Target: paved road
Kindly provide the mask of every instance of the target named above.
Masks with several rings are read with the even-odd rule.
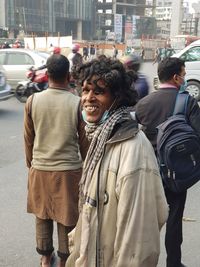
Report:
[[[0,267],[39,267],[39,257],[35,251],[35,237],[34,216],[26,213],[27,174],[27,170],[25,164],[23,148],[23,113],[24,105],[18,102],[14,97],[8,100],[0,103],[0,252]],[[188,218],[195,219],[195,221],[184,221],[183,262],[189,267],[200,267],[200,203],[200,183],[189,190],[187,202],[184,216]],[[158,267],[165,267],[164,233],[164,227],[161,234],[161,254]],[[151,63],[145,63],[142,69],[147,71],[150,81],[154,72],[157,68],[153,69]]]

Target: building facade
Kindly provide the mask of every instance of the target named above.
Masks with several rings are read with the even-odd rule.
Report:
[[[6,28],[15,35],[21,31],[22,31],[26,34],[34,33],[39,36],[44,36],[45,33],[51,35],[55,35],[59,33],[61,35],[72,35],[74,39],[90,39],[91,35],[91,31],[92,5],[93,0],[25,0],[4,0],[4,7],[2,4],[1,13],[4,14],[2,25],[3,23]]]
[[[140,38],[142,34],[148,34],[153,35],[155,31],[155,24],[153,19],[145,18],[145,8],[153,8],[155,0],[151,2],[144,0],[33,0],[0,0],[0,28],[8,29],[10,36],[15,37],[19,35],[30,35],[34,34],[38,36],[51,35],[72,35],[74,39],[84,40],[101,39],[101,40],[110,39],[117,41],[124,42],[124,40],[136,37],[136,29],[137,31],[137,37]]]
[[[194,19],[192,15],[189,11],[189,1],[187,0],[157,0],[156,2],[155,15],[154,13],[157,23],[157,37],[160,38],[166,38],[170,36],[172,37],[176,35],[184,34],[195,35],[195,32],[197,32],[197,27],[198,19],[196,18]],[[146,10],[146,15],[149,16],[153,16],[151,8]]]
[[[150,21],[146,21],[149,19],[145,17],[145,9],[148,8],[153,9],[153,4],[148,1],[144,0],[96,0],[95,6],[96,14],[95,28],[94,32],[97,34],[96,38],[104,40],[114,40],[120,42],[124,42],[128,39],[135,38],[141,38],[142,31],[144,34],[146,26],[146,32],[152,33],[155,30],[151,30],[156,26]]]

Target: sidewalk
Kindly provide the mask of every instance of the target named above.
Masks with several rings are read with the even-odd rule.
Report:
[[[200,267],[200,183],[198,183],[195,185],[190,189],[188,191],[185,209],[184,215],[183,226],[183,233],[182,256],[182,262],[188,267]],[[165,228],[164,226],[161,232],[161,252],[158,266],[156,267],[165,267],[166,251],[165,253],[164,240]]]

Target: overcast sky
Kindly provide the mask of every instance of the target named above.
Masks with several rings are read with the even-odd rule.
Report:
[[[196,0],[189,0],[190,10],[190,11],[194,12],[194,10],[192,8],[192,4],[194,3],[198,3],[200,1]]]

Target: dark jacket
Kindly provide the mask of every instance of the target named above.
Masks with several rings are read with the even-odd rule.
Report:
[[[139,99],[143,98],[144,97],[149,94],[149,85],[147,79],[145,75],[139,72],[137,73],[138,77],[134,83],[135,90],[137,91]]]
[[[156,152],[156,143],[157,131],[156,127],[161,123],[167,119],[171,115],[172,115],[175,103],[177,92],[178,94],[178,89],[174,88],[163,88],[150,94],[139,101],[136,106],[136,117],[139,123],[143,125],[143,129],[146,135],[152,144]],[[200,137],[200,109],[198,104],[196,100],[191,96],[189,96],[186,114],[190,124],[195,130]]]
[[[81,65],[83,61],[82,62],[82,57],[80,53],[76,52],[78,53],[75,53],[72,59],[73,66]]]

